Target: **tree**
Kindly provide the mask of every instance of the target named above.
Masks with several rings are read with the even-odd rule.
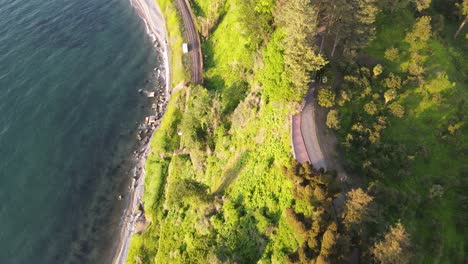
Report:
[[[325,24],[326,31],[322,35],[322,42],[320,50],[323,48],[326,36],[330,36],[334,38],[332,49],[330,52],[330,57],[334,57],[336,51],[338,46],[342,46],[345,55],[352,56],[359,49],[367,45],[375,37],[375,22],[379,9],[377,5],[377,0],[320,0],[315,2],[323,16],[320,20]]]
[[[343,221],[344,225],[351,229],[363,223],[367,222],[371,222],[375,221],[374,216],[373,209],[373,202],[374,198],[366,193],[360,188],[351,190],[347,194],[347,199],[345,209],[343,213]]]
[[[299,217],[299,215],[291,208],[287,208],[286,211],[286,219],[288,223],[292,228],[295,232],[297,236],[298,236],[303,240],[306,238],[307,234],[307,230],[304,224]]]
[[[383,68],[381,64],[377,64],[373,69],[373,73],[375,77],[380,76],[378,75],[382,74],[383,70]]]
[[[405,112],[404,107],[399,104],[400,103],[394,102],[388,106],[390,113],[396,117],[401,118],[403,117]]]
[[[372,101],[368,103],[367,102],[364,106],[364,109],[368,114],[372,116],[376,114],[377,114],[378,110],[378,108],[376,104]]]
[[[391,14],[392,13],[398,10],[406,8],[412,0],[380,0],[379,3],[379,7],[384,10],[388,10]]]
[[[334,110],[330,110],[327,115],[326,122],[327,127],[331,128],[332,129],[338,130],[340,128],[340,124],[339,115],[337,110],[333,109]]]
[[[461,23],[454,36],[454,38],[458,38],[457,37],[462,30],[468,20],[468,0],[463,0],[463,3],[461,4],[456,3],[456,5],[460,11],[460,14],[461,12],[462,16],[465,16],[464,20]]]
[[[402,84],[402,81],[400,77],[392,73],[390,73],[388,77],[385,80],[384,85],[389,89],[393,89],[397,90],[401,88]]]
[[[384,93],[385,103],[386,104],[391,101],[395,99],[397,97],[397,93],[395,89],[390,89],[388,90]]]
[[[329,108],[334,106],[335,102],[335,93],[329,88],[321,88],[318,92],[318,104],[323,107]]]
[[[413,51],[417,51],[425,47],[426,44],[429,39],[432,35],[431,24],[430,26],[431,19],[432,18],[428,16],[424,16],[419,18],[418,19],[413,27],[412,31],[411,31],[406,35],[405,40],[406,42],[410,44],[411,48],[409,48]]]
[[[191,94],[192,95],[188,101],[186,110],[184,113],[180,128],[182,132],[181,141],[181,145],[189,147],[194,147],[195,142],[203,142],[208,129],[213,123],[213,117],[211,109],[211,96],[208,91],[208,90],[200,86],[196,86],[191,88],[192,89]]]
[[[351,50],[355,49],[356,50],[365,46],[374,38],[376,29],[374,24],[376,20],[379,10],[377,3],[377,0],[354,0],[350,2],[352,2],[354,12],[349,12],[353,14],[355,18],[355,22],[352,26],[354,29],[353,35],[348,37],[349,40],[346,41],[347,48]]]
[[[390,48],[386,50],[385,53],[384,57],[388,60],[393,62],[394,61],[397,59],[398,59],[399,55],[399,50],[396,48]]]
[[[390,227],[389,232],[385,235],[383,240],[375,243],[371,249],[371,253],[374,259],[377,263],[386,264],[402,264],[409,263],[411,256],[410,251],[410,239],[404,227],[401,223],[397,223],[394,227]]]
[[[272,0],[259,1],[253,0],[245,0],[239,2],[241,19],[240,20],[247,31],[251,41],[250,48],[255,50],[261,43],[261,42],[266,40],[271,30],[271,21],[273,20],[272,11],[274,4]],[[226,1],[222,1],[223,3]],[[220,13],[219,11],[216,13]]]
[[[431,1],[433,0],[415,0],[416,8],[419,11],[417,12],[421,12],[429,8],[431,4]]]
[[[320,255],[327,257],[335,253],[334,250],[336,246],[337,242],[337,238],[336,229],[335,231],[330,228],[327,228],[322,238],[322,241]]]
[[[310,74],[311,71],[316,71],[322,68],[327,62],[324,57],[314,51],[314,38],[316,30],[316,11],[312,4],[307,0],[279,0],[277,4],[275,16],[275,22],[285,33],[283,40],[285,69],[290,79],[298,94],[298,98],[302,99],[308,89],[308,85],[311,79]]]

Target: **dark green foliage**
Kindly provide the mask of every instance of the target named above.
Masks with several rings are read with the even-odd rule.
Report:
[[[316,5],[320,10],[322,22],[327,29],[326,33],[323,33],[322,38],[324,44],[327,38],[333,40],[327,50],[333,58],[339,48],[347,58],[353,58],[358,50],[366,46],[375,36],[375,20],[379,12],[378,1],[374,0],[353,0],[349,1],[343,0],[321,0]],[[353,12],[348,11],[353,10]]]
[[[208,186],[202,183],[196,181],[192,179],[186,179],[177,183],[170,197],[169,204],[173,205],[173,206],[177,205],[181,206],[185,203],[195,203],[201,206],[201,203],[205,203],[210,202],[212,198],[208,193]]]
[[[246,35],[252,37],[249,49],[255,50],[259,47],[261,43],[267,41],[272,31],[271,24],[273,19],[272,10],[274,6],[274,0],[269,0],[260,2],[255,0],[245,0],[240,2],[240,8],[241,20],[243,27],[247,30]]]
[[[307,263],[318,257],[324,258],[328,260],[336,260],[340,254],[338,251],[339,246],[338,241],[340,237],[338,230],[337,225],[334,221],[336,217],[332,202],[335,197],[339,192],[339,187],[335,179],[334,173],[324,173],[323,170],[316,170],[308,164],[300,164],[294,162],[292,168],[282,170],[286,176],[295,182],[295,189],[294,196],[297,201],[301,200],[307,203],[314,209],[313,214],[311,219],[301,214],[296,213],[291,207],[286,210],[288,222],[302,242],[297,251],[289,256],[289,260],[293,262]]]
[[[285,70],[294,88],[295,93],[293,98],[286,98],[297,101],[302,100],[308,89],[308,85],[311,80],[311,72],[319,70],[326,64],[326,60],[319,54],[315,52],[313,46],[316,27],[316,10],[309,0],[278,0],[275,15],[275,21],[278,27],[284,32],[284,36],[282,40],[284,55]]]
[[[191,96],[187,106],[187,111],[185,111],[180,128],[182,133],[181,140],[181,144],[185,146],[190,147],[198,142],[202,143],[206,142],[207,136],[209,129],[212,125],[213,118],[211,110],[211,102],[212,100],[208,90],[200,86],[196,86],[190,89]]]
[[[382,10],[387,11],[391,13],[404,9],[414,0],[379,0],[379,5]]]

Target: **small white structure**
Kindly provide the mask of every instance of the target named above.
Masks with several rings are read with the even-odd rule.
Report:
[[[155,96],[155,92],[148,92],[147,95],[148,98],[154,98]]]
[[[189,49],[188,51],[188,44],[187,43],[183,43],[182,45],[182,49],[184,54],[187,53],[188,53]]]

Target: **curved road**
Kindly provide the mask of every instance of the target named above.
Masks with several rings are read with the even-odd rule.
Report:
[[[299,114],[292,116],[291,123],[292,141],[294,156],[300,163],[308,162],[316,169],[322,168],[326,170],[327,168],[322,150],[319,144],[319,139],[317,135],[316,119],[315,115],[314,98],[314,92],[316,85],[315,83],[311,84],[311,88],[305,98],[304,106]]]
[[[189,4],[187,0],[177,0],[178,8],[180,12],[184,24],[186,39],[188,43],[189,52],[192,62],[192,83],[197,84],[201,84],[203,81],[203,64],[201,48],[200,40],[198,32],[195,25],[195,19]]]
[[[300,129],[303,135],[303,138],[310,162],[316,169],[322,168],[327,170],[327,166],[325,160],[325,158],[319,143],[320,142],[317,134],[317,130],[315,113],[314,100],[314,96],[313,91],[316,89],[311,89],[305,99],[305,105],[301,113],[301,124]]]
[[[335,170],[339,179],[341,182],[345,191],[349,190],[351,186],[359,185],[360,181],[358,177],[348,177],[348,173],[344,170],[337,150],[338,142],[336,138],[325,126],[327,111],[319,108],[315,95],[316,85],[314,82],[305,98],[304,106],[299,114],[292,117],[291,127],[292,133],[292,143],[296,160],[302,163],[307,161],[316,168],[322,168],[326,170]]]

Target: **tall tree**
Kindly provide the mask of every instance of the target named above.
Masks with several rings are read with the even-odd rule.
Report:
[[[424,16],[419,18],[418,19],[413,27],[412,31],[411,31],[406,35],[405,40],[408,44],[410,44],[412,52],[413,51],[418,51],[425,47],[426,44],[429,39],[432,35],[432,31],[430,23],[432,18],[428,16]]]
[[[241,17],[241,21],[244,27],[248,32],[251,39],[250,48],[257,49],[261,42],[266,40],[271,30],[272,12],[274,5],[272,0],[259,1],[255,0],[244,0],[239,2],[240,13]]]
[[[360,188],[351,190],[347,194],[347,198],[346,205],[343,216],[343,221],[344,225],[348,227],[348,229],[354,229],[356,226],[366,222],[370,222],[375,221],[373,214],[373,203],[374,198],[366,193]]]
[[[379,6],[382,10],[391,12],[392,13],[401,9],[403,9],[407,7],[412,0],[379,0]]]
[[[325,58],[315,52],[314,47],[316,27],[316,10],[309,0],[278,0],[275,15],[275,21],[279,27],[285,32],[284,43],[284,60],[287,72],[293,85],[297,90],[298,94],[298,98],[302,98],[308,89],[308,85],[311,80],[310,72],[321,69],[326,63]]]
[[[461,23],[454,36],[454,38],[457,38],[460,33],[464,27],[466,23],[468,20],[468,0],[463,0],[463,2],[462,4],[458,4],[457,2],[457,7],[459,8],[461,15],[465,17],[464,19]]]
[[[385,235],[383,240],[375,243],[371,249],[371,253],[377,263],[386,264],[404,264],[409,262],[411,255],[409,250],[410,248],[410,239],[404,227],[401,223],[397,223],[396,225],[390,228],[389,232]]]
[[[322,34],[331,35],[334,39],[331,51],[331,57],[334,56],[338,46],[342,46],[345,55],[352,55],[359,49],[367,45],[375,36],[375,24],[376,17],[379,11],[378,0],[321,0],[316,2],[316,6],[320,9],[320,14],[323,26],[326,27],[326,32]]]
[[[418,12],[421,12],[429,8],[431,4],[431,1],[433,0],[415,0],[416,8]]]

